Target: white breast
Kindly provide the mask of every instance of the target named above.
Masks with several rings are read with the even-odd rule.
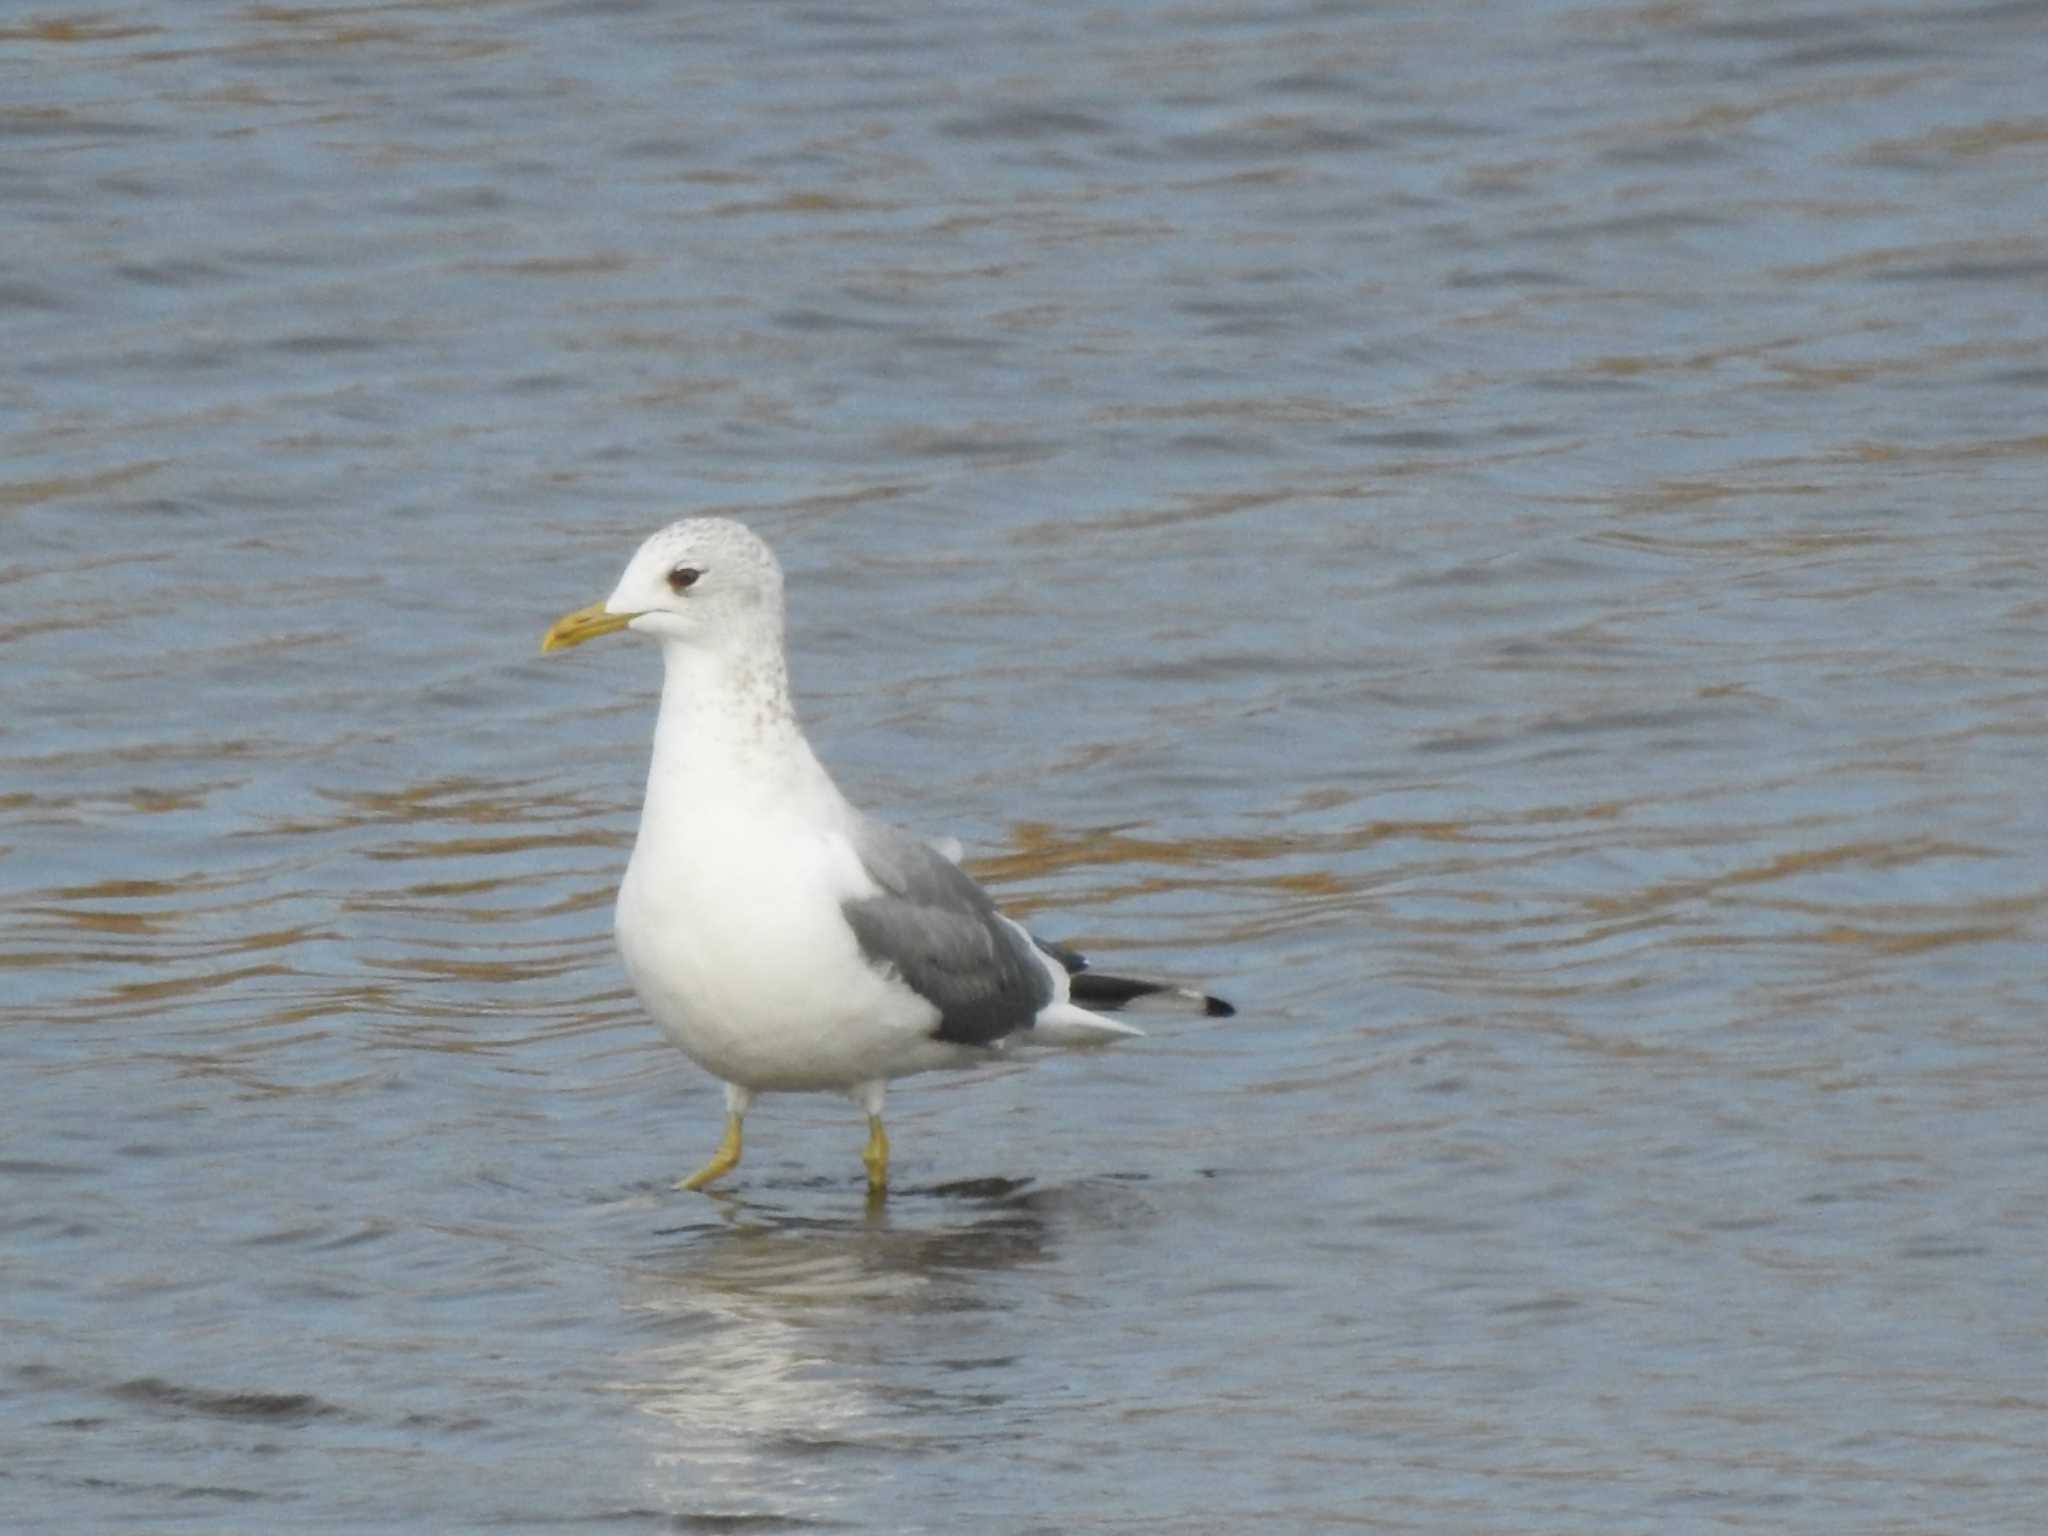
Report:
[[[638,844],[620,891],[616,919],[619,948],[642,1003],[670,1040],[708,1072],[758,1091],[840,1088],[939,1064],[930,1036],[937,1010],[866,963],[839,906],[869,884],[846,840],[835,831],[789,819],[738,826],[713,818],[660,851]]]

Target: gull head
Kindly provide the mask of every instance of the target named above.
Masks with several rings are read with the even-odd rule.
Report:
[[[540,641],[542,653],[575,645],[597,636],[628,628],[668,642],[697,645],[746,645],[759,639],[764,629],[779,641],[783,607],[781,568],[767,545],[741,523],[722,517],[679,520],[647,538],[629,562],[611,595],[606,600],[561,616]]]

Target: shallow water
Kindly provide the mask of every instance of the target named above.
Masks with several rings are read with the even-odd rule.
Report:
[[[0,1515],[23,1528],[801,1530],[2034,1531],[2048,1502],[2048,1212],[2044,536],[2048,6],[1049,6],[925,15],[888,7],[478,3],[205,8],[142,3],[4,22],[0,415],[0,1084]],[[1243,1006],[1237,1020],[1163,1020],[1133,1049],[900,1086],[890,1113],[900,1184],[883,1214],[862,1209],[857,1113],[829,1099],[768,1100],[724,1199],[670,1191],[717,1137],[718,1093],[641,1021],[609,946],[609,902],[634,826],[657,662],[625,639],[538,659],[544,623],[603,594],[641,533],[689,509],[745,514],[785,555],[798,686],[813,737],[855,801],[918,830],[956,834],[1007,905],[1119,966],[1207,980]]]

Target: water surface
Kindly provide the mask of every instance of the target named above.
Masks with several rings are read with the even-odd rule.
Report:
[[[486,3],[197,8],[142,1],[1,23],[0,294],[0,1092],[0,1513],[33,1529],[1164,1531],[2033,1531],[2048,1500],[2044,748],[2048,9],[2038,5],[1036,6],[1010,9]],[[1007,905],[1116,964],[1211,982],[1244,1008],[1237,1020],[1167,1020],[1130,1050],[904,1085],[891,1102],[899,1187],[881,1216],[862,1209],[858,1114],[830,1099],[769,1100],[726,1199],[671,1192],[717,1137],[718,1092],[644,1024],[611,952],[608,907],[634,828],[657,662],[627,639],[538,659],[544,623],[603,594],[642,533],[698,510],[747,516],[785,555],[800,698],[816,743],[856,802],[921,831],[954,834]]]

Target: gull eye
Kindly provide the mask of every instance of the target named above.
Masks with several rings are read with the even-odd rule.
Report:
[[[672,591],[680,594],[695,584],[703,573],[695,568],[679,564],[668,573],[666,580]]]

